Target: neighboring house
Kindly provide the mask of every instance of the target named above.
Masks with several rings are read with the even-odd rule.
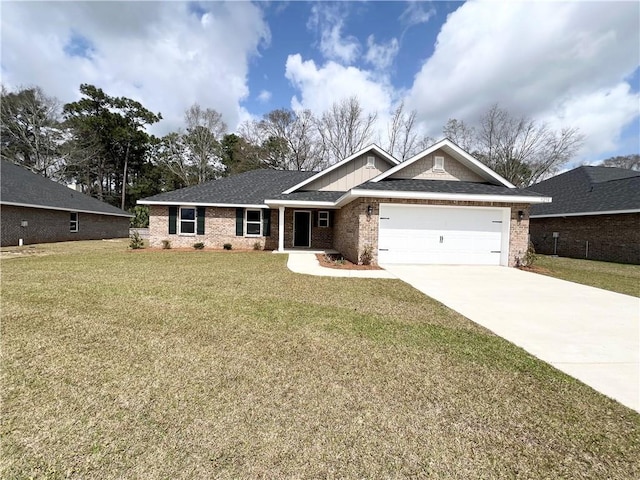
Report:
[[[150,243],[159,247],[164,239],[174,246],[191,246],[196,242],[204,242],[206,246],[220,248],[227,242],[237,248],[252,248],[257,242],[263,249],[335,249],[352,262],[360,262],[364,253],[371,253],[372,263],[461,264],[518,265],[528,248],[528,213],[530,204],[547,202],[552,199],[524,189],[518,189],[450,141],[442,140],[423,152],[402,163],[375,145],[366,148],[320,172],[257,170],[146,198],[137,203],[150,206]]]
[[[533,190],[553,197],[553,204],[537,205],[532,208],[530,225],[531,239],[537,252],[545,254],[555,254],[560,256],[636,264],[640,264],[640,172],[621,168],[588,166],[582,166],[539,183],[531,187]]]
[[[0,234],[2,246],[18,245],[21,241],[26,244],[66,241],[127,237],[131,214],[36,174],[22,167],[6,161],[0,161]]]

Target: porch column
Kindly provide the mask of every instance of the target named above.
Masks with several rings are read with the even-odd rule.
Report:
[[[284,230],[285,214],[285,207],[280,205],[279,209],[278,230],[278,252],[284,252],[284,234],[285,228]]]

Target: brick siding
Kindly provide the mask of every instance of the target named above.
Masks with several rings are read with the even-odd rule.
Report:
[[[580,258],[623,263],[640,264],[640,213],[568,217],[535,218],[531,219],[531,240],[537,252],[544,254],[554,254],[554,243],[553,232],[559,232],[556,254],[563,257]]]
[[[25,245],[31,244],[81,240],[120,238],[128,237],[130,218],[124,217],[84,213],[78,213],[79,228],[78,232],[70,232],[70,212],[66,211],[3,205],[0,212],[1,222],[1,246],[18,245],[21,237]],[[26,227],[20,226],[24,220],[28,223]]]

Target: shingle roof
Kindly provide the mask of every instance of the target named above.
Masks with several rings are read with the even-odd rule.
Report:
[[[602,212],[629,210],[640,210],[640,172],[625,169],[610,167],[583,166],[556,176],[532,186],[532,189],[553,197],[553,203],[533,206],[531,212],[533,216]]]
[[[315,174],[316,172],[285,171],[263,169],[249,171],[244,173],[207,182],[202,184],[163,193],[143,199],[142,201],[188,203],[254,205],[263,204],[265,199],[272,198],[292,186]]]
[[[296,191],[289,194],[279,194],[269,198],[269,199],[276,200],[306,201],[334,202],[347,192],[341,191]]]
[[[101,214],[132,217],[129,213],[41,176],[13,163],[2,160],[0,164],[0,204],[11,204],[71,211],[78,211]]]
[[[519,196],[546,196],[531,189],[508,188],[508,187],[485,183],[457,181],[437,180],[407,179],[386,179],[376,183],[368,182],[355,188],[360,189],[375,190],[386,191],[421,192],[440,193],[463,194],[492,195]]]

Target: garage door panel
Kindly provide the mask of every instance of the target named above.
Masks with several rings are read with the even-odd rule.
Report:
[[[500,265],[503,229],[502,218],[503,212],[500,208],[441,207],[380,204],[379,242],[379,263],[450,264],[467,264]]]

